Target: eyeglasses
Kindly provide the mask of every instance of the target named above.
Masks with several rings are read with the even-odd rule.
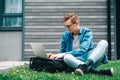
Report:
[[[75,23],[70,24],[72,25],[63,25],[66,26],[68,28],[69,28],[75,24]]]

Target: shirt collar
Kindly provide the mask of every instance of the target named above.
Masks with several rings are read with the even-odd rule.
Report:
[[[78,36],[81,35],[82,30],[80,28],[78,35]],[[71,33],[70,34],[73,39],[73,35],[75,34]]]

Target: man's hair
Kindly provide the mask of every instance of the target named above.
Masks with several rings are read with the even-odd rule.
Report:
[[[76,21],[79,22],[79,18],[77,14],[73,12],[74,13],[69,13],[64,16],[63,18],[63,22],[64,22],[70,19],[72,23],[75,23]]]

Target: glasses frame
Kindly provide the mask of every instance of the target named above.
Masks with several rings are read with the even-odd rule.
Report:
[[[75,23],[76,22],[72,23],[71,25],[63,25],[66,26],[68,28],[72,27]]]

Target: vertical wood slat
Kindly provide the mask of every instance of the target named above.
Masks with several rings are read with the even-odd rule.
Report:
[[[87,27],[93,29],[94,35],[93,34],[94,41],[94,45],[96,45],[99,40],[103,39],[107,40],[107,15],[106,10],[107,6],[106,4],[106,0],[25,0],[25,59],[29,59],[30,56],[34,56],[33,52],[30,45],[31,42],[42,43],[44,45],[46,52],[51,52],[58,53],[59,51],[60,46],[61,36],[62,33],[65,29],[61,21],[64,14],[71,12],[75,12],[79,15],[80,21],[80,25],[86,26]],[[112,33],[112,39],[114,34],[115,33]],[[113,43],[112,46],[113,48],[114,42],[111,43]],[[114,53],[114,50],[113,51]]]

